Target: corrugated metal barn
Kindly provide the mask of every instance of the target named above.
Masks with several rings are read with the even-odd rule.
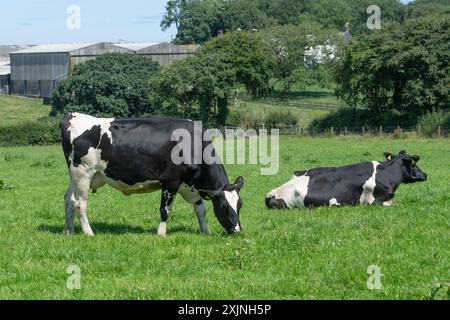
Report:
[[[194,53],[198,46],[180,46],[167,43],[135,43],[131,44],[121,43],[116,44],[104,42],[100,43],[68,44],[41,45],[10,53],[11,65],[11,75],[10,88],[11,94],[28,96],[45,97],[50,97],[60,81],[67,78],[70,73],[76,65],[106,53],[129,53],[142,55],[150,58],[164,66],[170,64],[173,60],[181,58]]]
[[[50,97],[58,82],[66,78],[75,65],[81,63],[105,53],[133,53],[130,50],[107,43],[85,44],[71,44],[41,45],[14,52],[10,54],[11,66],[11,94],[29,96]]]

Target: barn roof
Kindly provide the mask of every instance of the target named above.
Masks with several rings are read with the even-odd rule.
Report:
[[[159,42],[154,42],[156,43],[147,42],[149,43],[116,43],[113,45],[120,47],[134,51],[139,51],[143,49],[147,48],[160,44]]]
[[[97,43],[63,43],[61,44],[49,44],[39,45],[12,52],[10,54],[16,54],[37,53],[67,53],[85,48],[95,45]]]

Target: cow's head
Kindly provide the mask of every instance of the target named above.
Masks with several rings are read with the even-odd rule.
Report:
[[[240,191],[244,185],[244,179],[240,177],[236,179],[234,184],[227,185],[223,190],[213,191],[204,191],[208,198],[212,201],[215,215],[221,224],[229,234],[234,234],[239,232],[242,230],[241,226],[239,213],[243,203],[239,196]]]
[[[401,151],[398,155],[394,155],[388,152],[384,154],[388,161],[394,161],[399,164],[402,171],[402,175],[405,183],[409,183],[422,182],[427,180],[428,175],[419,168],[417,164],[420,160],[420,156],[414,155],[410,155],[405,151]]]

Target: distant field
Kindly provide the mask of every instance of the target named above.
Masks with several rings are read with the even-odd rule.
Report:
[[[318,103],[332,104],[337,105],[341,103],[335,95],[334,90],[330,89],[311,87],[304,90],[289,93],[288,96],[283,98],[283,96],[281,93],[275,94],[280,98],[287,99],[293,101],[305,102]]]
[[[83,237],[78,226],[76,237],[63,236],[64,220],[63,196],[68,182],[65,163],[60,146],[11,148],[0,148],[0,179],[4,183],[0,190],[0,299],[34,298],[46,299],[250,299],[429,299],[434,297],[448,300],[448,280],[450,276],[450,198],[448,161],[450,157],[450,140],[399,140],[368,138],[305,138],[283,137],[281,143],[280,172],[274,176],[259,176],[259,166],[241,165],[227,167],[230,179],[242,175],[246,183],[241,195],[244,203],[241,215],[244,234],[233,237],[226,236],[216,219],[208,202],[208,219],[212,232],[211,236],[199,235],[196,217],[191,207],[178,197],[168,224],[168,237],[163,239],[155,235],[159,220],[160,193],[126,197],[106,186],[90,197],[88,216],[96,236],[92,238]],[[429,181],[420,184],[400,186],[393,207],[364,207],[322,208],[315,210],[271,211],[265,210],[264,197],[267,192],[287,181],[294,171],[319,166],[331,166],[371,160],[381,160],[383,151],[399,152],[402,148],[422,156],[421,168],[429,174]],[[71,291],[66,288],[67,269],[72,264],[81,268],[81,290]],[[373,265],[380,267],[382,289],[372,291],[367,288],[368,267]],[[435,291],[441,283],[445,288]]]
[[[286,104],[276,104],[278,105],[262,102],[256,101],[246,102],[246,108],[239,109],[244,113],[253,115],[255,117],[261,118],[263,119],[272,112],[276,112],[280,111],[292,113],[298,120],[298,125],[305,128],[310,124],[312,120],[327,115],[330,111],[318,109],[304,108],[293,107]]]
[[[0,127],[13,125],[29,121],[34,121],[40,118],[48,116],[50,111],[50,107],[43,104],[41,99],[35,99],[15,97],[14,96],[0,95]]]
[[[287,97],[278,92],[271,97],[238,104],[237,110],[244,114],[246,118],[263,119],[271,113],[280,111],[285,112],[290,112],[297,118],[299,126],[305,128],[310,124],[312,120],[322,117],[328,114],[333,110],[337,109],[341,103],[334,94],[333,90],[317,88],[309,88],[302,91],[290,93]]]

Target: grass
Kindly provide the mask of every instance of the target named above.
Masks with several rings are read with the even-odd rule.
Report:
[[[50,110],[50,106],[43,105],[42,100],[27,98],[18,97],[12,96],[0,95],[0,127],[9,126],[18,124],[30,121],[34,121],[40,118],[48,116]]]
[[[448,140],[394,140],[370,138],[305,138],[283,137],[281,143],[281,167],[278,176],[259,176],[259,166],[227,166],[230,179],[243,175],[247,182],[241,195],[245,204],[240,216],[245,232],[232,238],[225,235],[214,216],[208,202],[208,219],[212,232],[210,236],[200,235],[194,212],[181,198],[177,199],[168,226],[168,237],[163,239],[155,235],[159,220],[159,193],[126,197],[106,186],[90,198],[88,215],[96,236],[92,238],[83,237],[77,224],[77,236],[69,237],[63,235],[64,219],[63,196],[67,183],[67,175],[61,148],[57,146],[0,149],[0,179],[7,188],[0,191],[0,298],[5,299],[111,299],[411,299],[448,298],[448,288],[438,289],[450,276],[449,246],[450,240],[449,225],[450,202],[448,161],[450,157],[450,144]],[[392,207],[363,207],[323,208],[315,210],[269,211],[264,208],[264,197],[267,192],[287,181],[295,170],[318,166],[340,165],[369,160],[380,160],[383,151],[398,151],[402,149],[422,155],[421,168],[430,175],[427,183],[403,186],[397,191],[396,204]],[[380,266],[382,274],[382,290],[371,291],[366,287],[369,265]],[[81,290],[70,291],[66,287],[69,265],[78,265],[81,270]]]
[[[289,112],[297,118],[299,126],[305,128],[315,119],[321,117],[326,116],[330,112],[326,110],[308,108],[304,108],[294,107],[282,104],[275,105],[258,101],[252,101],[245,104],[247,104],[246,108],[242,111],[244,115],[248,115],[247,118],[254,119],[263,119],[267,116],[272,112],[278,112],[280,111]]]
[[[312,86],[314,87],[309,87],[303,90],[299,90],[290,92],[287,97],[291,101],[295,102],[297,101],[301,102],[320,103],[325,104],[340,105],[342,102],[339,101],[336,96],[333,89],[328,89],[316,87]],[[276,92],[276,96],[282,97],[284,96],[282,92]]]

